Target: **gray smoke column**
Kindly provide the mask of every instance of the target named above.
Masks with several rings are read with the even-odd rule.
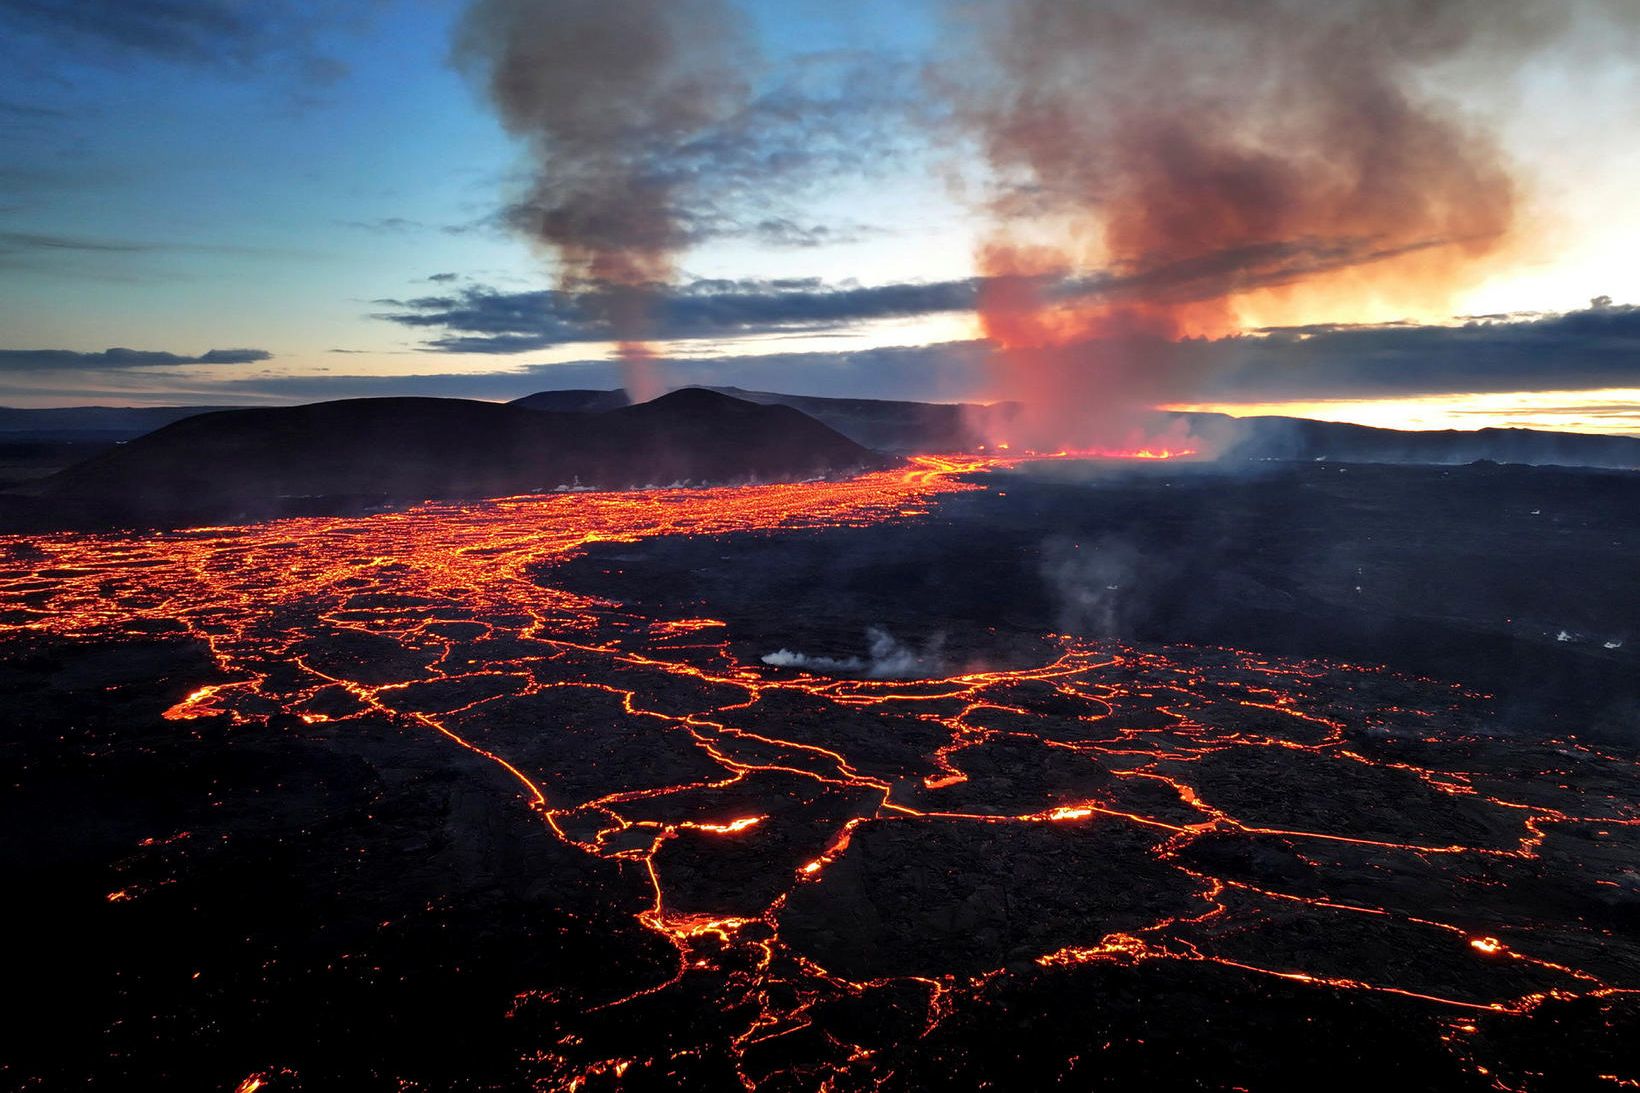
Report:
[[[1175,345],[1182,337],[1233,334],[1248,311],[1269,322],[1296,313],[1346,320],[1389,307],[1436,307],[1474,276],[1476,261],[1509,246],[1519,204],[1517,186],[1493,136],[1450,104],[1456,95],[1508,86],[1527,56],[1590,31],[1633,29],[1640,7],[1634,0],[1036,0],[973,4],[952,0],[970,28],[988,78],[960,77],[962,111],[999,180],[989,211],[994,226],[983,250],[981,317],[990,339],[1000,347],[992,395],[1025,403],[1025,443],[1131,445],[1137,410],[1189,395],[1195,379]]]
[[[456,64],[484,86],[507,130],[530,144],[535,175],[528,195],[508,212],[511,223],[556,256],[561,284],[571,288],[599,287],[612,340],[619,342],[625,386],[634,400],[645,400],[665,390],[658,362],[648,343],[651,291],[672,278],[676,256],[692,237],[690,202],[695,181],[688,167],[687,145],[734,115],[745,104],[751,54],[734,7],[722,0],[474,0],[458,30]]]

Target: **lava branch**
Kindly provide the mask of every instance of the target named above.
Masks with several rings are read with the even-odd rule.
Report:
[[[1037,968],[1154,960],[1201,962],[1323,990],[1368,991],[1466,1011],[1524,1015],[1553,997],[1607,997],[1632,987],[1534,954],[1527,928],[1475,930],[1452,921],[1252,883],[1207,869],[1189,854],[1209,837],[1258,838],[1304,847],[1468,863],[1532,861],[1555,824],[1640,825],[1631,802],[1582,813],[1497,795],[1461,768],[1376,757],[1351,740],[1356,715],[1331,708],[1326,686],[1339,675],[1383,676],[1373,668],[1271,660],[1220,649],[1220,667],[1201,668],[1197,650],[1146,651],[1058,636],[1059,653],[1043,664],[914,680],[864,680],[769,669],[738,658],[719,619],[645,619],[620,606],[552,587],[552,567],[595,543],[764,529],[851,527],[915,518],[945,493],[986,488],[973,478],[1004,459],[920,456],[909,468],[837,482],[493,500],[354,519],[308,519],[137,537],[62,535],[31,540],[27,564],[0,578],[1,636],[40,631],[74,638],[140,632],[141,624],[172,620],[211,651],[218,677],[196,685],[164,714],[181,725],[216,717],[250,729],[283,714],[314,730],[370,716],[430,736],[502,774],[556,838],[598,862],[641,866],[648,896],[633,917],[676,952],[672,974],[595,1004],[605,1011],[666,991],[691,974],[717,973],[750,1015],[731,1045],[738,1058],[750,1047],[810,1026],[817,1001],[901,982],[927,991],[925,1034],[1008,973],[1004,969],[849,979],[784,936],[793,894],[813,892],[876,825],[937,823],[1077,830],[1092,840],[1118,828],[1154,836],[1153,859],[1191,881],[1186,905],[1151,922],[1036,954]],[[1509,819],[1520,835],[1499,846],[1325,830],[1248,818],[1199,775],[1218,756],[1253,753],[1300,757],[1346,770],[1406,778],[1432,795]],[[1529,971],[1556,986],[1477,1000],[1445,997],[1398,984],[1244,959],[1222,949],[1215,926],[1266,905],[1315,914],[1384,919],[1446,938],[1478,960]],[[852,802],[823,845],[794,863],[782,889],[761,908],[681,912],[668,902],[664,849],[679,839],[757,840],[782,822],[761,806],[706,812],[682,802],[750,788],[771,777],[807,784]],[[712,774],[577,796],[514,746],[476,735],[468,721],[514,701],[575,695],[609,702],[623,723],[697,755]],[[901,770],[771,725],[759,711],[776,696],[838,715],[902,718],[941,739]],[[984,798],[979,756],[998,745],[1024,746],[1110,776],[1088,793],[1039,786],[1030,808],[1002,809]],[[323,651],[340,639],[386,643],[403,677],[381,680]],[[872,1066],[872,1051],[833,1039],[836,1069]],[[1073,713],[1046,724],[1024,694],[1033,690]],[[1582,761],[1635,767],[1583,744],[1566,745]],[[634,1059],[588,1061],[582,1073],[621,1073]],[[442,686],[457,697],[418,705],[417,695]],[[1376,714],[1416,718],[1430,711],[1395,707]],[[700,696],[681,707],[662,684]],[[1434,689],[1436,699],[1471,701],[1473,696]],[[141,898],[122,888],[110,902]]]

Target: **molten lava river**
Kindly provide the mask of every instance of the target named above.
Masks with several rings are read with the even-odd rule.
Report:
[[[916,679],[817,674],[763,664],[711,617],[664,618],[554,586],[554,567],[599,543],[756,531],[785,534],[925,519],[953,494],[990,489],[983,459],[923,458],[904,468],[836,482],[537,496],[140,535],[65,534],[4,541],[0,644],[165,639],[208,651],[164,705],[165,731],[203,747],[275,732],[343,754],[368,745],[385,800],[398,768],[379,758],[394,746],[441,770],[444,835],[367,849],[398,856],[388,872],[444,871],[432,887],[468,891],[467,867],[534,905],[606,923],[609,951],[565,955],[562,975],[514,950],[519,969],[493,1016],[511,1030],[510,1072],[522,1087],[819,1089],[1095,1087],[1145,1081],[1264,1089],[1300,1079],[1264,1055],[1356,1060],[1376,1075],[1404,1056],[1412,1085],[1490,1089],[1634,1087],[1640,952],[1634,924],[1640,772],[1631,758],[1568,739],[1503,740],[1487,733],[1488,696],[1367,666],[1272,659],[1222,647],[1136,647],[1055,634],[1037,663]],[[128,914],[180,882],[202,833],[157,829],[113,865],[102,914]],[[295,1045],[270,1043],[242,1060],[223,1088],[320,1088]],[[483,842],[508,824],[530,827],[512,860],[448,851],[447,841]],[[214,997],[272,990],[275,954]],[[380,936],[406,920],[403,908],[381,912]],[[307,793],[297,771],[280,776],[287,793]]]

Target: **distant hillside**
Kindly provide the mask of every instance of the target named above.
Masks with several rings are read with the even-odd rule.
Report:
[[[37,485],[31,514],[13,512],[13,524],[59,512],[78,524],[254,519],[300,511],[329,511],[379,502],[403,503],[432,498],[496,496],[573,485],[613,488],[658,484],[793,479],[875,464],[877,456],[791,408],[758,405],[699,389],[675,392],[647,404],[597,414],[542,412],[482,402],[424,398],[343,400],[296,407],[223,411],[189,417],[62,472]]]
[[[1158,431],[1184,420],[1202,443],[1225,459],[1389,463],[1460,464],[1476,461],[1621,469],[1640,468],[1640,438],[1514,429],[1407,431],[1285,417],[1232,418],[1225,414],[1156,414]],[[972,449],[982,441],[971,426],[991,414],[1005,421],[1015,408],[1009,403],[990,406],[791,395],[726,387],[708,389],[746,402],[794,408],[865,448],[892,453]],[[0,409],[0,488],[17,485],[122,441],[133,439],[172,422],[214,411],[209,407],[127,408],[85,407],[56,410]],[[513,401],[508,407],[553,413],[596,414],[628,406],[627,396],[619,389],[544,391]]]
[[[1192,432],[1210,441],[1222,459],[1245,459],[1415,464],[1462,464],[1483,460],[1503,463],[1621,469],[1640,469],[1640,438],[1516,429],[1405,431],[1287,417],[1234,418],[1210,414],[1179,414],[1191,424]]]
[[[36,409],[0,408],[0,442],[95,442],[112,443],[137,437],[187,417],[230,408],[214,406],[142,407],[87,407]]]
[[[997,412],[985,406],[868,399],[852,399],[794,395],[727,387],[703,388],[742,400],[767,405],[789,406],[805,413],[865,447],[888,453],[969,450],[983,441],[969,426],[971,415]],[[511,405],[558,411],[597,410],[628,403],[624,391],[544,391],[515,400]]]
[[[714,390],[753,402],[792,406],[866,446],[887,451],[952,451],[970,449],[984,442],[970,424],[995,410],[981,405],[930,403],[906,401],[795,396],[725,387]]]
[[[1514,429],[1407,431],[1285,417],[1236,418],[1221,414],[1157,413],[1154,423],[1159,432],[1183,419],[1202,443],[1223,459],[1432,464],[1462,464],[1476,461],[1621,469],[1640,468],[1640,438]],[[727,387],[710,389],[750,402],[794,407],[865,447],[886,452],[969,450],[983,442],[972,426],[990,415],[1004,421],[1017,409],[1012,405],[948,404],[788,395]],[[574,409],[581,405],[625,404],[623,391],[540,392],[510,404],[543,409]]]
[[[630,405],[630,400],[624,390],[583,390],[561,390],[538,392],[512,401],[509,405],[530,409],[560,412],[597,413],[620,408]]]
[[[0,491],[14,490],[100,454],[118,444],[146,434],[182,419],[230,407],[193,406],[144,408],[87,406],[83,407],[32,409],[0,407]]]

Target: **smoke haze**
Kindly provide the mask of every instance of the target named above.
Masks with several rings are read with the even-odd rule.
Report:
[[[742,72],[751,53],[736,9],[722,0],[474,0],[459,31],[455,54],[458,64],[484,86],[507,129],[529,143],[535,173],[527,196],[508,211],[509,222],[555,255],[563,288],[596,287],[608,329],[620,348],[624,383],[634,400],[649,399],[665,388],[658,361],[649,346],[651,293],[673,277],[677,253],[687,240],[691,177],[675,169],[683,148],[745,105],[750,92]]]
[[[1632,23],[1633,11],[1599,2],[1552,4],[1531,0],[1107,0],[1089,4],[1016,0],[1005,5],[961,6],[992,69],[981,87],[968,91],[966,116],[999,180],[989,211],[994,227],[982,252],[979,310],[986,335],[1001,347],[990,395],[1022,401],[1030,411],[1015,439],[1034,445],[1136,445],[1133,411],[1189,394],[1200,377],[1173,348],[1180,338],[1231,334],[1251,315],[1268,320],[1298,305],[1436,307],[1473,274],[1475,260],[1509,245],[1520,200],[1508,166],[1491,134],[1447,105],[1436,92],[1440,79],[1490,80],[1600,9]],[[1116,275],[1094,296],[1054,294],[1045,288],[1090,268]]]
[[[859,675],[873,679],[910,679],[937,675],[946,668],[942,653],[944,634],[935,634],[919,649],[906,644],[882,627],[874,626],[866,629],[868,656],[834,657],[801,653],[783,647],[760,658],[763,663],[774,667],[789,668],[825,675],[830,674]]]
[[[975,308],[992,353],[985,390],[966,394],[1026,406],[994,440],[1036,448],[1118,452],[1199,449],[1201,437],[1155,434],[1144,410],[1192,399],[1224,378],[1193,341],[1328,316],[1343,323],[1439,310],[1519,237],[1522,190],[1495,136],[1446,92],[1504,87],[1537,55],[1603,39],[1609,48],[1640,25],[1640,7],[1623,0],[1104,0],[947,0],[951,18],[930,94],[947,106],[909,111],[888,64],[855,66],[835,96],[815,95],[795,62],[766,88],[744,12],[730,0],[473,0],[459,29],[455,56],[532,154],[532,179],[505,219],[553,255],[561,284],[538,305],[491,315],[501,297],[412,301],[394,320],[416,325],[442,321],[416,312],[425,302],[465,316],[474,333],[436,343],[455,352],[518,352],[569,339],[610,338],[619,345],[625,387],[640,401],[667,387],[650,339],[743,331],[815,329],[817,310],[886,316]],[[726,193],[756,209],[785,170],[860,174],[893,139],[867,115],[950,119],[980,152],[989,175],[976,278],[880,290],[810,291],[771,321],[769,293],[679,285],[681,251],[713,233],[813,241],[819,231],[766,213],[742,225],[723,207]],[[872,104],[850,112],[851,95]]]

